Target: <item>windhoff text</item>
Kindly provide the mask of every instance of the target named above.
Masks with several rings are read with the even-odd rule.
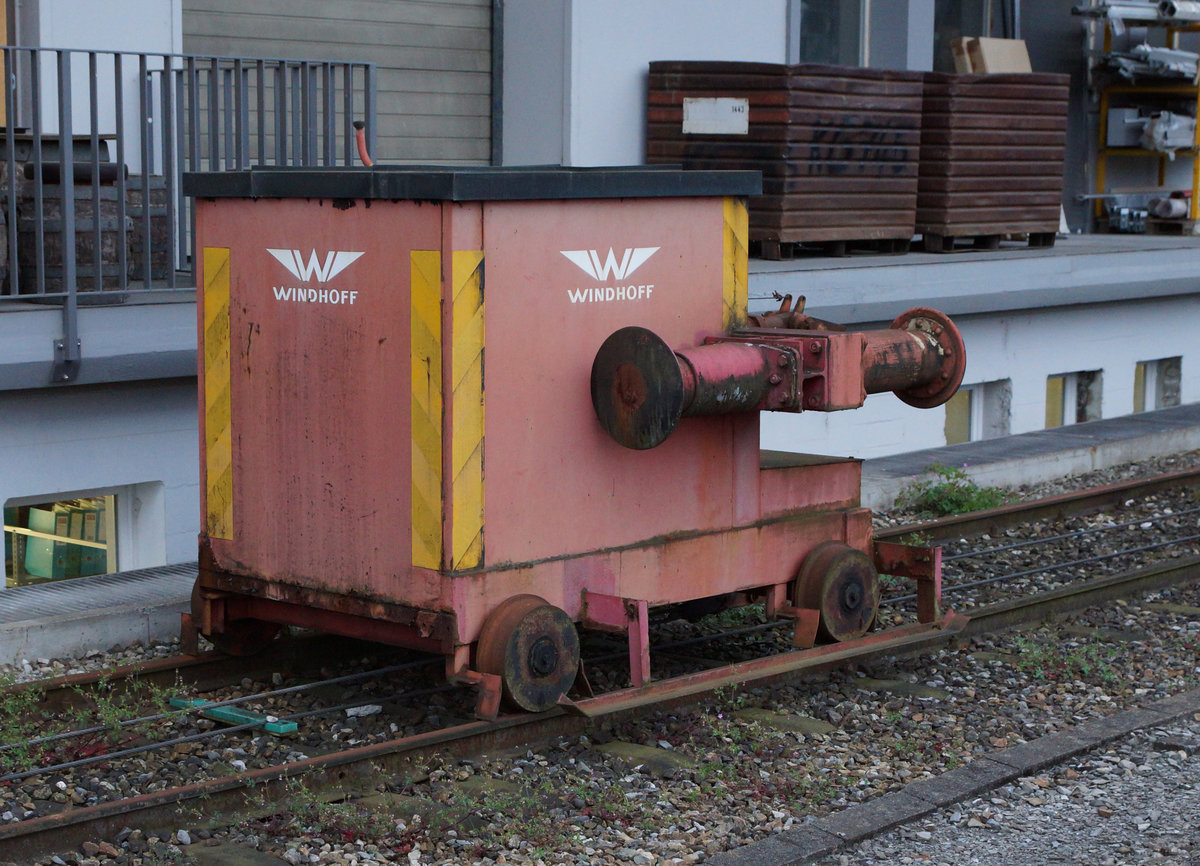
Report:
[[[614,286],[568,289],[567,292],[572,304],[608,302],[636,301],[650,298],[654,288],[653,284],[642,285]]]
[[[309,303],[354,305],[358,291],[289,286],[277,286],[272,288],[277,301],[289,301]]]

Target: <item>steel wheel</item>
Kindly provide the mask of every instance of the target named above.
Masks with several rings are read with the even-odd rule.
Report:
[[[574,624],[565,612],[534,595],[517,595],[506,600],[490,613],[480,632],[476,649],[476,666],[482,672],[501,676],[505,701],[524,710],[538,712],[554,707],[559,697],[565,694],[574,680],[579,662],[579,640]]]
[[[220,653],[232,656],[250,656],[260,653],[277,637],[281,628],[279,624],[257,619],[245,618],[226,623],[225,631],[204,635]],[[194,622],[198,624],[203,621],[202,601],[200,597],[200,588],[198,582],[194,584],[191,596],[191,609]]]
[[[803,561],[797,578],[796,603],[799,607],[819,610],[818,638],[827,641],[843,641],[863,636],[871,627],[879,607],[880,586],[877,572],[870,558],[863,552],[839,542],[827,541],[816,546]]]

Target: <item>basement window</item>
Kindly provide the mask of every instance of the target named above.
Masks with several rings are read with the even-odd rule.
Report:
[[[3,510],[5,587],[14,587],[117,572],[116,494],[110,494],[21,504],[6,504]]]
[[[960,387],[956,394],[945,405],[945,428],[946,444],[956,444],[961,442],[976,441],[1009,435],[1011,428],[1011,380],[1006,379]]]
[[[1177,406],[1181,405],[1181,356],[1177,356],[1150,361],[1138,362],[1135,369],[1133,412],[1140,412]]]
[[[1080,423],[1101,419],[1102,370],[1093,370],[1047,376],[1045,425],[1047,429],[1074,423]]]

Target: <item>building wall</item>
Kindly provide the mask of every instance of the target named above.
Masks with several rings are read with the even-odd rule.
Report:
[[[378,161],[482,164],[489,162],[491,142],[491,0],[343,0],[334,4],[325,0],[183,0],[183,47],[187,53],[369,62],[378,66],[378,124],[374,158]]]
[[[503,71],[504,80],[503,159],[506,164],[536,164],[554,161],[576,166],[639,164],[644,161],[646,75],[648,63],[655,60],[727,60],[787,62],[787,0],[749,0],[736,4],[715,0],[657,0],[653,3],[622,0],[511,0],[505,4]],[[524,87],[527,82],[546,82],[545,89]],[[567,99],[558,98],[560,86]]]
[[[194,378],[156,381],[50,389],[0,392],[0,504],[19,505],[116,492],[118,499],[118,554],[121,571],[195,559],[199,523],[198,490],[197,402]]]
[[[170,54],[181,52],[181,0],[16,0],[14,7],[16,42],[20,46],[119,52]],[[115,83],[112,57],[106,54],[97,60],[97,122],[100,135],[116,133]],[[75,134],[90,133],[89,77],[87,55],[72,52],[72,129]],[[43,130],[51,135],[59,130],[56,58],[53,52],[44,53],[40,63],[42,86],[41,106]],[[137,57],[126,56],[123,60],[122,81],[124,132],[129,141],[137,141],[139,101]],[[126,163],[134,174],[140,171],[140,151],[131,146],[126,153]],[[19,107],[17,124],[30,126],[28,105]],[[149,61],[149,69],[162,69],[164,60]]]
[[[1091,203],[1077,200],[1076,195],[1093,192],[1091,168],[1094,151],[1096,129],[1095,118],[1096,106],[1091,102],[1087,89],[1086,31],[1083,18],[1071,14],[1072,0],[1025,0],[1021,5],[1021,36],[1026,43],[1034,71],[1069,75],[1071,79],[1071,94],[1069,102],[1063,202],[1065,217],[1072,230],[1087,231],[1090,221]]]
[[[1194,323],[1200,319],[1200,295],[1138,301],[1074,306],[955,318],[967,348],[968,365],[964,385],[1009,378],[1012,385],[1011,434],[1042,430],[1045,424],[1046,379],[1048,375],[1102,369],[1102,418],[1110,418],[1132,413],[1136,363],[1181,355],[1183,368],[1181,402],[1200,401],[1200,356],[1194,342]],[[762,413],[762,447],[770,449],[854,456],[866,459],[945,445],[945,408],[918,411],[889,394],[870,395],[862,409],[833,413]],[[1130,335],[1153,335],[1153,340]]]
[[[501,119],[501,164],[557,165],[566,163],[567,136],[566,128],[569,75],[566,59],[569,55],[568,34],[568,3],[563,0],[510,0],[503,5],[503,39]]]

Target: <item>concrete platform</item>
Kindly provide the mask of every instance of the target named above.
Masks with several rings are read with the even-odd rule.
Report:
[[[863,504],[875,509],[889,508],[901,490],[933,463],[961,467],[980,484],[1012,487],[1086,472],[1149,457],[1200,449],[1200,403],[1186,406],[995,439],[912,452],[864,462]],[[187,609],[197,564],[188,563],[0,591],[0,664],[18,664],[24,659],[80,656],[91,650],[139,642],[152,643],[179,635],[179,614]]]
[[[953,317],[1169,297],[1195,294],[1200,268],[1200,236],[1094,234],[1060,237],[1052,248],[1032,249],[1020,243],[1005,243],[1000,250],[935,254],[916,251],[900,255],[850,255],[838,258],[816,255],[787,261],[750,260],[750,310],[777,307],[774,295],[805,295],[810,314],[848,325],[889,322],[900,311],[915,305],[933,307]]]
[[[197,563],[186,563],[52,583],[0,590],[0,664],[19,664],[24,659],[80,657],[92,650],[107,650],[115,645],[126,646],[136,642],[149,644],[180,635],[180,613],[189,608],[191,590],[197,575]]]
[[[1015,487],[1093,471],[1129,462],[1200,448],[1200,403],[993,439],[922,450],[864,461],[862,497],[863,505],[876,510],[891,508],[900,492],[918,475],[934,464],[961,468],[980,485]]]

